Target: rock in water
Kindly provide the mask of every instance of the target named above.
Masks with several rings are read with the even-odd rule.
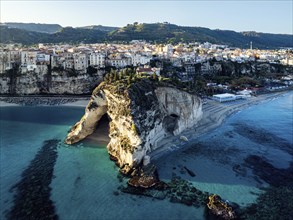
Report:
[[[188,138],[185,136],[180,136],[180,140],[182,140],[186,142],[188,142]]]
[[[149,163],[147,166],[143,166],[141,169],[140,173],[139,173],[135,176],[131,178],[128,182],[129,185],[135,187],[146,188],[150,188],[154,186],[160,182],[160,180],[159,180],[156,166],[153,164]]]
[[[105,114],[109,115],[110,123],[110,128],[109,135],[111,139],[107,147],[109,154],[117,159],[117,165],[124,169],[125,173],[130,172],[132,168],[140,164],[145,156],[159,147],[158,143],[166,136],[171,135],[179,135],[184,130],[193,126],[198,123],[202,116],[202,103],[200,98],[194,95],[178,89],[169,84],[156,82],[146,79],[140,79],[128,85],[119,81],[114,83],[102,83],[95,89],[88,105],[82,118],[77,124],[73,126],[65,141],[68,144],[73,144],[83,139],[93,133],[101,117]]]
[[[230,220],[237,219],[237,217],[231,206],[226,202],[222,201],[221,197],[215,194],[210,196],[209,197],[209,201],[207,204],[207,206],[212,214],[216,216],[221,219]]]
[[[184,168],[191,177],[195,177],[196,176],[194,172],[189,169],[188,169],[185,165]]]

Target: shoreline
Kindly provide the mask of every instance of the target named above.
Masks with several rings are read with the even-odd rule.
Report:
[[[293,90],[288,90],[263,94],[256,97],[251,97],[245,100],[236,101],[225,103],[220,103],[209,99],[206,104],[203,104],[203,117],[196,126],[187,129],[177,136],[170,135],[160,141],[159,146],[153,151],[149,155],[154,161],[167,154],[177,150],[190,147],[195,141],[199,137],[218,128],[221,125],[232,115],[249,107],[255,105],[268,101],[281,96]],[[85,108],[89,101],[90,97],[40,97],[0,97],[0,107],[27,106],[56,106],[79,107]],[[17,99],[25,99],[30,100],[28,104],[20,101]],[[36,98],[41,100],[41,102],[36,101]],[[20,103],[13,103],[18,102]]]
[[[89,97],[83,97],[75,96],[77,97],[51,96],[53,97],[45,96],[35,96],[33,97],[25,96],[6,97],[0,96],[0,106],[2,107],[23,106],[59,106],[80,107],[86,107],[90,99],[90,95]]]
[[[256,97],[251,97],[246,100],[233,102],[228,102],[228,106],[226,103],[219,103],[213,100],[208,100],[208,103],[203,105],[203,117],[196,126],[187,129],[180,134],[176,136],[171,135],[165,138],[160,142],[158,148],[152,151],[149,155],[153,161],[157,161],[161,157],[169,153],[179,150],[185,149],[193,145],[197,138],[210,132],[216,129],[222,125],[230,116],[251,106],[263,103],[271,100],[293,91],[292,90],[288,91],[284,91],[272,93],[264,94],[260,95]],[[183,140],[187,138],[188,141]]]

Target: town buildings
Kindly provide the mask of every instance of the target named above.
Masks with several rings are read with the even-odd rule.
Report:
[[[74,70],[78,73],[82,74],[86,73],[89,66],[98,69],[109,67],[118,68],[123,68],[131,66],[136,67],[143,67],[150,64],[151,60],[155,58],[161,60],[168,59],[174,67],[183,68],[179,75],[183,76],[182,79],[189,80],[194,75],[199,72],[202,74],[222,71],[221,66],[216,62],[229,61],[240,63],[252,62],[267,63],[277,63],[289,66],[293,66],[293,55],[292,51],[283,49],[275,50],[267,50],[230,48],[226,45],[218,45],[207,42],[203,43],[181,43],[177,45],[165,44],[151,44],[140,40],[130,42],[130,44],[85,44],[74,46],[66,44],[62,45],[40,44],[36,47],[24,47],[12,45],[3,45],[0,50],[0,74],[5,72],[15,66],[19,66],[23,74],[36,70],[37,66],[50,65],[52,69],[65,70]],[[196,69],[196,64],[200,64],[200,70]]]

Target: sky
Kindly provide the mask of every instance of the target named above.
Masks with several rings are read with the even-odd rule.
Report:
[[[231,30],[238,31],[253,31],[270,33],[293,34],[293,0],[260,0],[256,1],[240,0],[218,1],[220,0],[208,1],[169,1],[165,0],[153,1],[138,1],[134,0],[130,1],[124,1],[120,0],[112,1],[101,1],[95,0],[89,1],[67,0],[63,1],[57,0],[46,1],[34,0],[28,1],[0,0],[1,12],[1,22],[15,22],[52,23],[59,24],[64,27],[69,26],[75,27],[91,25],[100,25],[120,27],[136,22],[145,23],[167,22],[184,26],[205,27],[213,29]]]

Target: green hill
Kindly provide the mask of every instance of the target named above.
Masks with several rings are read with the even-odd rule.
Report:
[[[1,24],[11,28],[15,28],[30,31],[32,31],[44,33],[49,33],[49,34],[57,32],[61,30],[62,28],[63,27],[58,24],[48,24],[30,23],[20,23],[13,22],[9,22]]]
[[[0,25],[0,43],[20,43],[28,45],[31,44],[35,44],[43,41],[48,35],[48,34],[36,32],[28,31],[20,29],[12,28],[5,26]]]
[[[54,43],[61,43],[59,42],[68,43],[77,43],[81,42],[86,43],[90,43],[103,42],[107,34],[106,32],[100,30],[90,29],[75,28],[69,27],[65,27],[67,28],[62,28],[61,31],[60,31],[49,36],[47,42]]]
[[[106,36],[105,32],[98,30],[89,29],[73,28],[69,27],[63,28],[60,31],[53,34],[48,34],[30,31],[20,30],[22,29],[11,28],[4,26],[0,26],[0,43],[21,43],[26,45],[40,43],[82,43],[80,42],[86,43],[90,43],[103,42]]]
[[[51,34],[25,30],[9,27],[6,25],[0,25],[0,43],[21,43],[25,44],[44,43],[84,43],[113,42],[128,42],[132,40],[144,40],[156,43],[200,42],[209,42],[219,44],[225,44],[231,46],[243,48],[248,48],[252,40],[254,48],[270,48],[293,47],[293,35],[260,33],[254,32],[238,32],[226,30],[213,30],[201,27],[188,27],[165,23],[159,23],[145,24],[133,23],[121,28],[110,27],[97,25],[75,28],[70,27],[62,28],[57,32]]]
[[[195,42],[193,41],[202,42],[208,42],[220,44],[226,44],[230,46],[235,46],[245,48],[249,47],[250,41],[254,41],[253,42],[254,47],[265,48],[288,47],[293,47],[293,35],[279,34],[273,34],[250,32],[238,32],[226,30],[212,30],[207,28],[199,27],[189,27],[179,26],[172,24],[166,23],[142,24],[134,23],[114,31],[109,34],[109,39],[113,41],[129,41],[135,39],[143,39],[149,41],[154,41],[162,43],[169,42],[169,43],[188,42]]]
[[[102,26],[103,25],[91,25],[89,26],[80,27],[78,28],[87,29],[98,30],[106,32],[109,32],[119,29],[118,27]]]

